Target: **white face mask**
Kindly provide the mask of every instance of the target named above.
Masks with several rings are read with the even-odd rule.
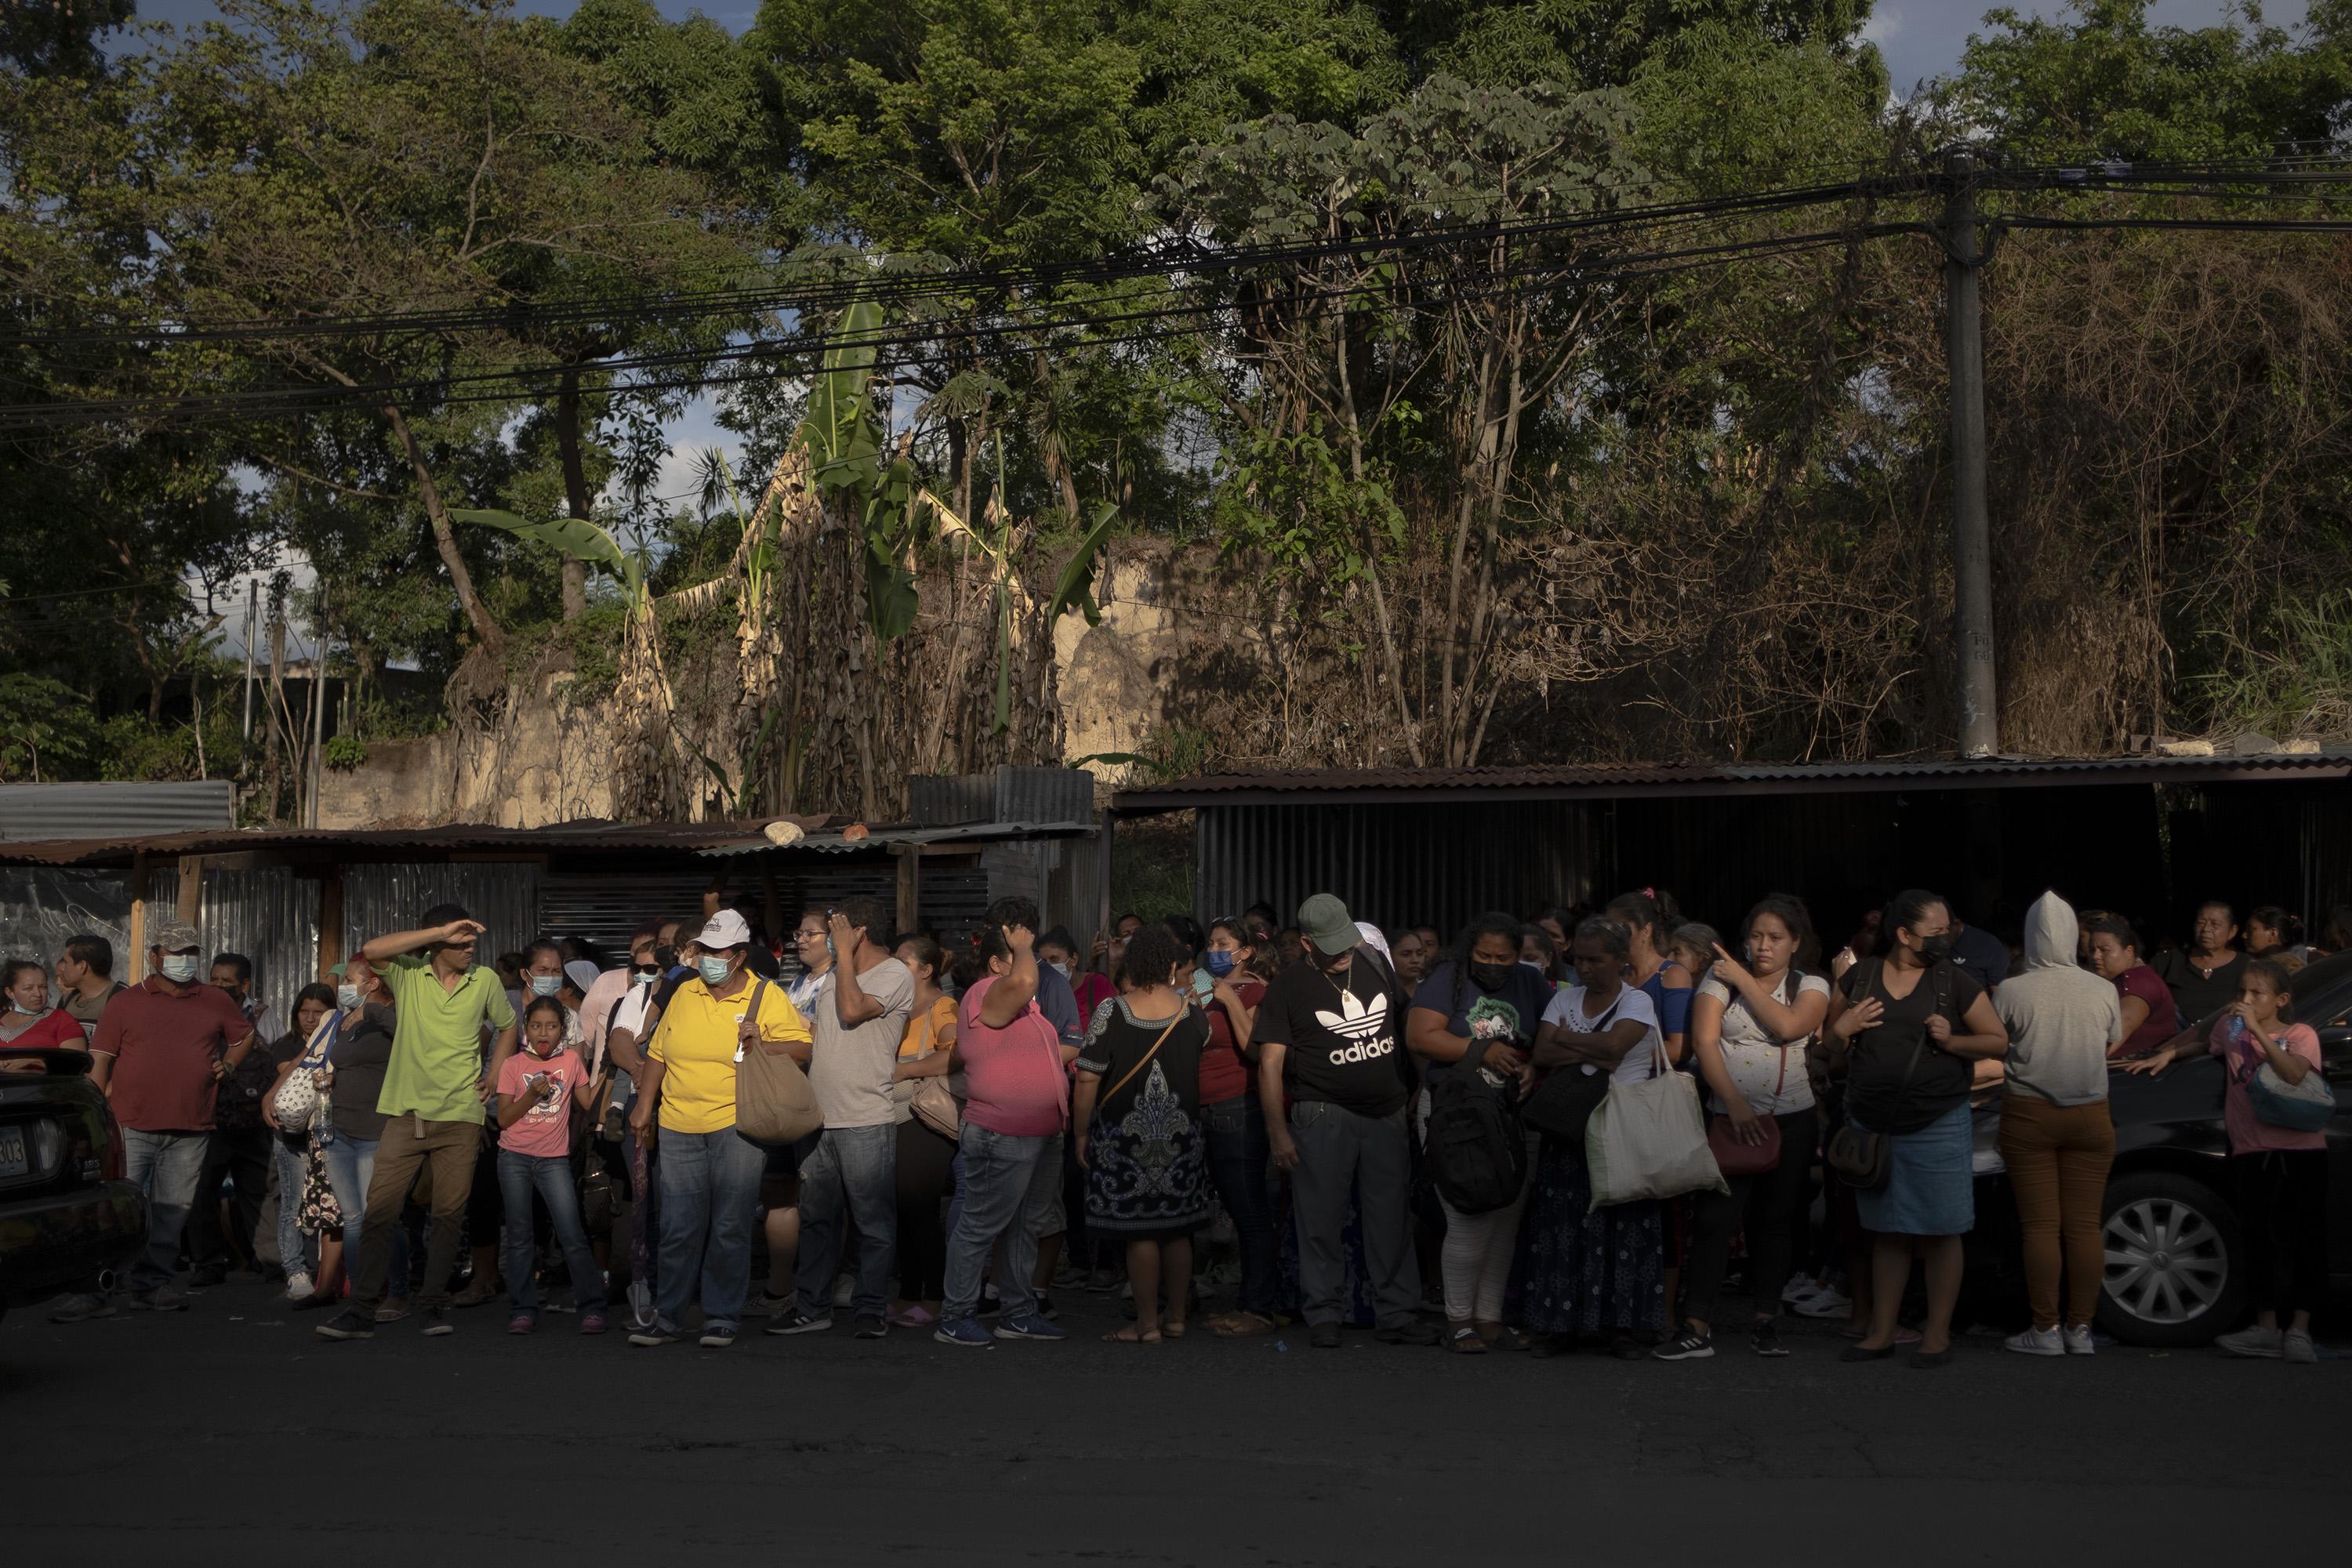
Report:
[[[1072,965],[1066,962],[1055,962],[1046,965],[1066,980],[1070,978]]]
[[[346,984],[338,985],[337,992],[338,1006],[346,1012],[360,1006],[361,997],[359,989],[355,984]]]
[[[559,992],[562,983],[561,976],[533,975],[530,977],[530,990],[534,996],[553,996]]]
[[[16,1013],[29,1016],[38,1016],[47,1010],[45,1003],[29,1006],[11,996],[11,1010]]]
[[[175,984],[185,984],[194,981],[199,966],[199,957],[194,954],[178,954],[167,953],[163,956],[160,967],[164,978]]]

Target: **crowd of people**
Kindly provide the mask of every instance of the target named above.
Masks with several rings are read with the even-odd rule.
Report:
[[[147,1245],[124,1271],[57,1304],[56,1321],[185,1308],[187,1294],[258,1259],[266,1194],[287,1295],[330,1341],[365,1340],[395,1321],[446,1335],[458,1310],[503,1301],[509,1332],[531,1333],[559,1307],[592,1335],[623,1313],[632,1345],[728,1347],[755,1317],[770,1334],[924,1332],[955,1348],[1066,1338],[1053,1290],[1116,1289],[1132,1305],[1115,1342],[1263,1336],[1297,1321],[1318,1348],[1361,1326],[1384,1343],[1682,1361],[1711,1357],[1724,1339],[1778,1358],[1784,1313],[1843,1320],[1845,1360],[1948,1363],[1975,1203],[1976,1110],[1992,1102],[2019,1217],[2032,1321],[2006,1348],[2044,1357],[2094,1353],[2112,1071],[2162,1073],[2185,1057],[2217,1056],[2256,1321],[2219,1341],[2230,1354],[2307,1363],[2326,1283],[2324,1139],[2275,1107],[2317,1089],[2318,1037],[2292,1016],[2294,972],[2352,942],[2352,911],[2337,910],[2315,946],[2284,910],[2204,905],[2187,944],[2152,955],[2129,919],[2042,897],[2012,949],[1927,890],[1902,891],[1827,956],[1802,900],[1773,894],[1720,932],[1645,888],[1596,908],[1480,915],[1454,934],[1360,923],[1334,894],[1211,920],[1122,916],[1084,948],[1021,898],[998,900],[966,941],[892,930],[888,909],[868,898],[807,911],[782,952],[730,907],[639,928],[624,963],[552,938],[484,963],[484,927],[453,904],[371,940],[292,998],[278,1030],[240,954],[205,955],[193,925],[156,926],[141,982],[118,985],[107,941],[76,935],[49,966],[7,963],[0,1068],[32,1066],[26,1048],[83,1047],[123,1133],[126,1172],[150,1196]],[[1702,1173],[1672,1185],[1593,1131],[1664,1087],[1705,1103]],[[739,1126],[751,1057],[805,1090],[811,1131],[762,1142]],[[1744,1271],[1748,1314],[1726,1321],[1725,1284]]]

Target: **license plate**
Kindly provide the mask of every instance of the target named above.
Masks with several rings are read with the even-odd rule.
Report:
[[[30,1163],[25,1130],[20,1126],[0,1126],[0,1179],[23,1176],[30,1173]]]

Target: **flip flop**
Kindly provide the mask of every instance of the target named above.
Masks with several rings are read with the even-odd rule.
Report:
[[[1102,1336],[1107,1342],[1131,1344],[1156,1344],[1161,1342],[1161,1332],[1156,1329],[1138,1334],[1130,1324],[1127,1329],[1112,1331]]]
[[[1181,1339],[1186,1336],[1187,1323],[1183,1321],[1167,1321],[1162,1323],[1161,1332],[1166,1339]]]
[[[1249,1312],[1234,1312],[1210,1322],[1211,1332],[1222,1337],[1255,1337],[1271,1334],[1276,1331],[1272,1320]]]

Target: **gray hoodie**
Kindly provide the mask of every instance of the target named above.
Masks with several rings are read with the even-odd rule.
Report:
[[[2006,979],[1994,994],[1994,1007],[2011,1036],[2006,1058],[2008,1092],[2025,1092],[2059,1106],[2090,1105],[2107,1098],[2107,1049],[2125,1037],[2115,984],[2077,965],[2078,925],[2074,910],[2053,892],[2047,892],[2029,909],[2024,935],[2024,972]]]

